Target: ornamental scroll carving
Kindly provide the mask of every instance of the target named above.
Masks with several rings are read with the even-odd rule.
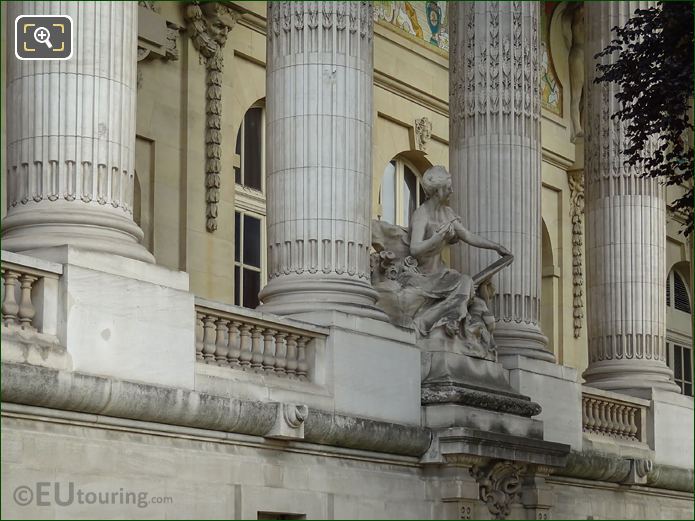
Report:
[[[584,175],[583,170],[568,172],[568,179],[570,190],[570,214],[572,226],[572,262],[574,338],[578,338],[580,336],[584,315],[584,304],[583,289],[584,285],[583,254],[584,214]]]
[[[196,1],[185,6],[185,17],[188,23],[189,33],[194,45],[201,55],[201,60],[205,63],[207,76],[206,103],[206,172],[205,176],[206,198],[206,230],[213,233],[217,228],[218,207],[220,186],[221,130],[221,94],[223,59],[223,49],[229,32],[234,26],[241,15],[226,5],[218,2],[202,3]]]
[[[511,506],[521,489],[522,483],[521,477],[525,470],[525,466],[506,461],[496,461],[484,467],[474,466],[470,469],[470,473],[475,479],[479,486],[479,496],[481,501],[485,502],[494,519],[505,519],[510,514]]]

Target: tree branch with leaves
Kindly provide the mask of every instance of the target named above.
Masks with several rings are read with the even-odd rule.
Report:
[[[693,125],[692,109],[693,99],[693,4],[689,2],[659,2],[655,7],[637,10],[624,26],[612,28],[617,35],[606,48],[594,57],[599,58],[618,52],[617,59],[610,64],[598,64],[595,83],[608,82],[617,84],[621,90],[616,96],[621,108],[611,117],[622,122],[625,135],[629,144],[623,151],[626,166],[642,166],[644,175],[657,178],[666,185],[679,185],[686,191],[669,204],[669,209],[686,217],[682,233],[689,236],[693,231]]]

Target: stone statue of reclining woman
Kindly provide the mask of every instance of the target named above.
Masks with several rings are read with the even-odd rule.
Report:
[[[493,335],[495,319],[488,307],[494,291],[490,279],[495,273],[512,262],[513,255],[501,245],[485,239],[467,230],[449,205],[452,188],[451,177],[443,166],[433,166],[425,172],[420,183],[428,199],[412,214],[410,228],[406,229],[381,221],[373,221],[372,244],[376,252],[372,254],[372,282],[379,295],[378,304],[396,325],[415,328],[420,339],[435,338],[448,344],[452,351],[488,359],[497,359]],[[473,277],[448,268],[443,261],[442,252],[447,246],[462,241],[472,246],[496,251],[503,257],[481,273]]]

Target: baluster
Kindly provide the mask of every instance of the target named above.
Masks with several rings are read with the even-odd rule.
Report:
[[[0,317],[2,317],[1,305],[5,298],[5,292],[6,290],[4,281],[5,277],[5,272],[6,270],[4,268],[0,267]]]
[[[273,374],[276,362],[275,341],[275,335],[278,331],[271,329],[265,329],[264,334],[264,342],[263,371],[268,374]]]
[[[282,377],[286,376],[287,354],[287,345],[286,341],[287,333],[279,332],[276,336],[276,344],[275,367],[275,374]]]
[[[230,349],[228,355],[230,367],[239,367],[240,363],[239,359],[241,354],[240,343],[240,334],[239,327],[241,323],[237,321],[232,321],[229,327],[229,345]]]
[[[302,336],[298,338],[298,343],[297,368],[296,373],[299,380],[303,381],[307,381],[308,379],[307,375],[309,367],[306,358],[306,345],[311,339],[310,337]]]
[[[242,324],[240,330],[240,365],[242,370],[246,371],[250,369],[252,356],[250,331],[252,326],[248,324]]]
[[[216,342],[215,361],[218,366],[228,366],[229,362],[227,357],[229,352],[229,330],[228,328],[229,320],[221,318],[217,320]]]
[[[611,433],[610,431],[611,436],[616,437],[619,431],[619,424],[617,420],[617,410],[618,404],[610,402],[609,406],[610,424]]]
[[[582,423],[583,431],[588,431],[588,407],[589,409],[588,399],[584,397],[582,397]]]
[[[288,375],[290,379],[296,379],[296,372],[298,364],[297,357],[297,340],[300,336],[295,334],[289,334],[287,341],[287,363],[286,370]]]
[[[623,418],[622,416],[623,424],[623,429],[624,435],[626,439],[631,439],[631,429],[629,421],[629,411],[631,407],[629,405],[625,405],[623,409]]]
[[[595,400],[590,398],[586,400],[587,404],[587,424],[586,424],[588,432],[595,432],[596,420]]]
[[[206,314],[203,319],[204,323],[203,357],[206,364],[214,364],[214,354],[216,349],[215,342],[216,333],[215,322],[215,316]]]
[[[615,434],[618,438],[622,437],[622,420],[621,416],[622,412],[622,404],[614,404],[615,430]]]
[[[34,329],[32,322],[36,314],[36,310],[31,299],[31,292],[33,284],[39,277],[33,275],[25,274],[21,278],[21,297],[19,305],[18,314],[22,329],[33,330]]]
[[[203,322],[204,314],[197,312],[196,315],[196,339],[195,343],[196,355],[196,361],[203,361],[203,352],[204,344],[203,346],[204,332],[204,324]]]
[[[615,437],[622,438],[623,427],[622,420],[622,405],[618,403],[614,405],[615,430],[614,433]]]
[[[262,333],[264,328],[258,326],[254,326],[252,330],[252,356],[251,367],[254,372],[262,372],[263,357],[263,343],[262,341],[263,337]]]
[[[19,273],[7,269],[4,274],[5,296],[2,305],[3,323],[6,325],[12,325],[17,323],[17,314],[20,306],[17,304],[15,290]]]
[[[637,420],[636,415],[638,409],[631,407],[629,411],[629,432],[630,436],[638,441],[642,441],[640,438],[642,433],[638,436],[638,429],[636,421]]]
[[[598,405],[598,415],[599,419],[597,427],[598,432],[602,434],[606,434],[606,429],[607,423],[605,413],[606,403],[599,400]]]

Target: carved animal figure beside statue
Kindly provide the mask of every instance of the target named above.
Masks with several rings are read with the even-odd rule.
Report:
[[[493,336],[495,318],[488,307],[495,291],[490,280],[493,275],[512,262],[513,256],[505,247],[475,234],[466,229],[461,220],[449,206],[449,199],[452,193],[451,177],[443,166],[433,166],[424,173],[421,185],[428,199],[413,213],[409,229],[381,221],[373,221],[372,242],[375,251],[372,255],[372,283],[379,295],[378,304],[396,325],[415,328],[420,339],[437,338],[446,341],[452,352],[496,360],[496,351]],[[448,246],[462,241],[472,246],[496,251],[503,257],[474,277],[446,267],[441,253]]]

